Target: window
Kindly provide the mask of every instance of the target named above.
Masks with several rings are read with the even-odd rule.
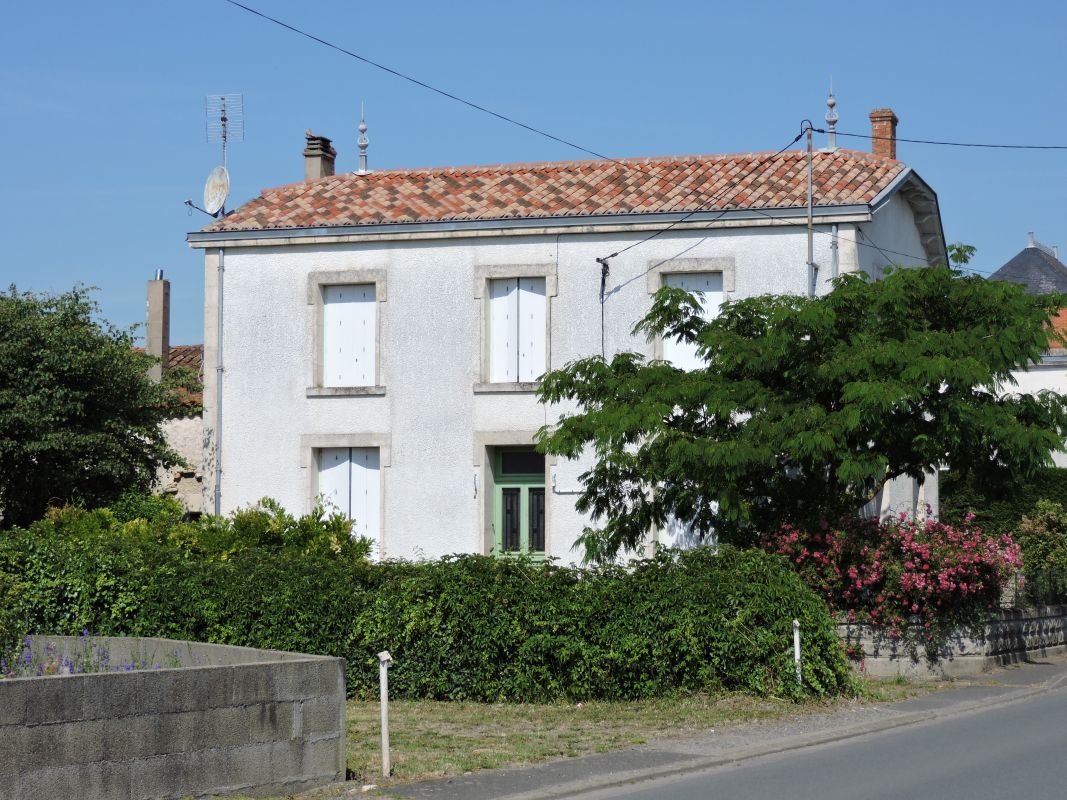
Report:
[[[363,387],[376,385],[377,315],[376,285],[372,283],[347,285],[327,285],[322,287],[322,363],[321,386],[326,387]]]
[[[543,276],[489,279],[488,342],[488,378],[491,383],[516,382],[535,382],[546,370],[546,280]]]
[[[682,289],[695,295],[700,302],[702,311],[701,318],[709,320],[717,316],[719,307],[723,300],[723,274],[719,272],[680,272],[663,274],[663,285]],[[704,364],[697,354],[697,345],[686,342],[681,342],[669,337],[664,337],[662,344],[662,353],[663,359],[671,362],[674,366],[687,371],[701,368]]]
[[[492,465],[494,476],[494,505],[493,522],[496,553],[503,554],[543,554],[545,550],[545,457],[530,448],[498,448],[493,454]]]
[[[375,542],[376,546],[380,544],[380,452],[378,447],[328,447],[317,450],[318,464],[318,492],[328,507],[336,508],[353,521],[353,534],[369,538]]]

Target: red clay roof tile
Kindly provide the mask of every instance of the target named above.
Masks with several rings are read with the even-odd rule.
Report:
[[[261,195],[203,230],[207,232],[355,226],[388,223],[438,222],[452,220],[497,220],[736,209],[799,207],[806,204],[806,152],[788,151],[780,154],[759,153],[595,161],[376,171],[364,174],[350,173],[264,190]],[[816,205],[868,204],[906,168],[901,162],[851,150],[815,153],[812,178]]]

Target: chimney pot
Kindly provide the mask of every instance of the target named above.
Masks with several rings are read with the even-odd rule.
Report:
[[[306,146],[303,152],[304,158],[304,180],[307,181],[335,175],[335,168],[336,150],[332,147],[330,139],[324,136],[318,136],[307,130],[305,134],[306,138]]]
[[[870,111],[869,118],[871,123],[872,153],[883,158],[896,159],[896,127],[899,120],[891,108],[880,108]]]
[[[159,363],[153,365],[149,371],[150,378],[157,383],[161,379],[163,368],[169,358],[170,283],[162,278],[162,270],[157,270],[155,279],[147,283],[147,307],[146,352],[159,359]]]
[[[1036,243],[1035,236],[1034,232],[1028,232],[1028,242],[1027,247],[1031,248],[1036,247]]]

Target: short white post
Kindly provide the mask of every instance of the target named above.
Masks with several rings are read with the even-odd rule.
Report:
[[[393,662],[388,650],[378,653],[380,669],[381,731],[382,775],[386,777],[390,776],[391,770],[388,711],[388,667]]]
[[[799,620],[793,619],[793,645],[794,651],[795,679],[798,686],[802,686],[801,655],[801,649],[800,626]]]

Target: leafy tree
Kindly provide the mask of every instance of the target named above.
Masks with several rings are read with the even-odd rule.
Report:
[[[132,331],[121,330],[98,319],[98,305],[81,289],[57,295],[21,293],[13,287],[0,297],[0,518],[5,526],[25,525],[40,517],[49,505],[69,503],[104,505],[130,489],[147,490],[154,481],[157,468],[173,466],[178,459],[165,442],[160,423],[179,412],[180,398],[149,380],[148,370],[154,359],[133,349]]]
[[[584,531],[578,541],[588,560],[603,560],[636,548],[651,529],[664,526],[670,517],[689,524],[702,537],[713,531],[723,540],[749,544],[756,533],[786,524],[806,526],[854,513],[890,479],[906,475],[922,482],[925,473],[947,464],[979,480],[1018,479],[1047,464],[1067,433],[1067,415],[1061,395],[1011,395],[1011,373],[1038,359],[1048,345],[1047,323],[1066,298],[1025,295],[1019,286],[966,276],[946,267],[892,270],[879,282],[859,273],[842,276],[829,294],[816,298],[766,295],[725,303],[714,320],[702,321],[696,299],[682,290],[664,287],[656,295],[651,310],[633,332],[696,343],[705,367],[687,372],[631,352],[579,360],[546,375],[539,390],[542,402],[577,404],[579,410],[542,429],[539,440],[545,452],[572,458],[591,448],[595,465],[582,475],[583,491],[576,504],[601,526]]]

